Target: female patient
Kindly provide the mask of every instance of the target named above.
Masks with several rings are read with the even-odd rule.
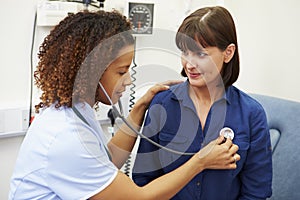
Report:
[[[174,149],[178,151],[196,152],[213,139],[217,137],[222,128],[231,128],[234,134],[233,143],[238,144],[241,158],[237,163],[237,169],[223,170],[205,170],[197,175],[178,193],[171,199],[176,200],[212,200],[265,199],[271,196],[272,171],[271,148],[270,139],[265,112],[259,103],[231,84],[237,80],[239,73],[239,56],[235,24],[230,13],[225,8],[217,6],[201,8],[185,18],[178,30],[176,37],[176,43],[181,52],[182,75],[188,78],[185,82],[171,87],[171,89],[157,94],[150,105],[143,130],[144,134],[160,144]],[[141,139],[133,171],[133,179],[138,185],[143,186],[158,177],[168,173],[186,162],[191,157],[184,155],[178,155],[157,148],[144,139]]]

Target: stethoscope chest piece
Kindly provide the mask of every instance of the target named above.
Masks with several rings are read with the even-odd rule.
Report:
[[[234,137],[234,132],[231,128],[227,127],[225,127],[221,129],[219,134],[225,137],[226,138],[230,138],[232,141]]]

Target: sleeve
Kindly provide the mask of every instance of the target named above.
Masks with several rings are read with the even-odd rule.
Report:
[[[250,146],[245,164],[243,170],[241,174],[241,180],[242,184],[240,200],[259,199],[265,199],[271,196],[272,192],[272,154],[270,138],[269,130],[268,126],[265,112],[262,106],[260,104],[257,109],[253,113],[250,118],[250,127],[251,131],[250,142]]]
[[[159,156],[159,148],[155,146],[142,137],[140,141],[135,161],[133,169],[132,177],[134,182],[139,186],[143,186],[155,179],[163,174],[163,171],[160,163]],[[162,105],[157,102],[157,98],[154,98],[147,112],[142,133],[144,135],[152,140],[157,143],[159,143],[159,137],[158,139],[159,131],[161,126],[161,122],[164,121],[161,116],[166,116],[161,113],[165,110],[160,106]]]
[[[54,139],[50,147],[48,156],[49,162],[47,169],[47,175],[46,180],[48,181],[49,185],[54,192],[63,199],[86,199],[98,193],[108,186],[113,181],[117,174],[117,169],[110,161],[105,151],[104,147],[91,128],[83,125],[78,125],[74,131],[64,130]]]

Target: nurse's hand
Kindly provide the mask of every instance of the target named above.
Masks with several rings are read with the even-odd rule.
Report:
[[[142,104],[146,110],[149,107],[150,103],[153,98],[157,93],[162,91],[170,89],[169,88],[169,86],[177,84],[183,82],[182,80],[170,80],[163,82],[155,84],[155,85],[148,89],[146,93],[137,101],[137,104]]]
[[[201,163],[204,163],[204,168],[207,169],[234,169],[237,167],[236,162],[240,160],[240,156],[241,155],[237,154],[238,148],[239,149],[237,145],[233,144],[231,140],[227,139],[223,144],[224,138],[223,136],[219,136],[217,139],[211,142],[199,151],[194,157],[199,157],[197,158],[202,160]]]

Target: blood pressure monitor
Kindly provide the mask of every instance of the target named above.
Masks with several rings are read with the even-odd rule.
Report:
[[[153,18],[154,4],[152,3],[145,3],[139,2],[141,3],[135,2],[128,2],[128,17],[131,22],[133,26],[133,33],[136,34],[152,34],[153,28]]]

